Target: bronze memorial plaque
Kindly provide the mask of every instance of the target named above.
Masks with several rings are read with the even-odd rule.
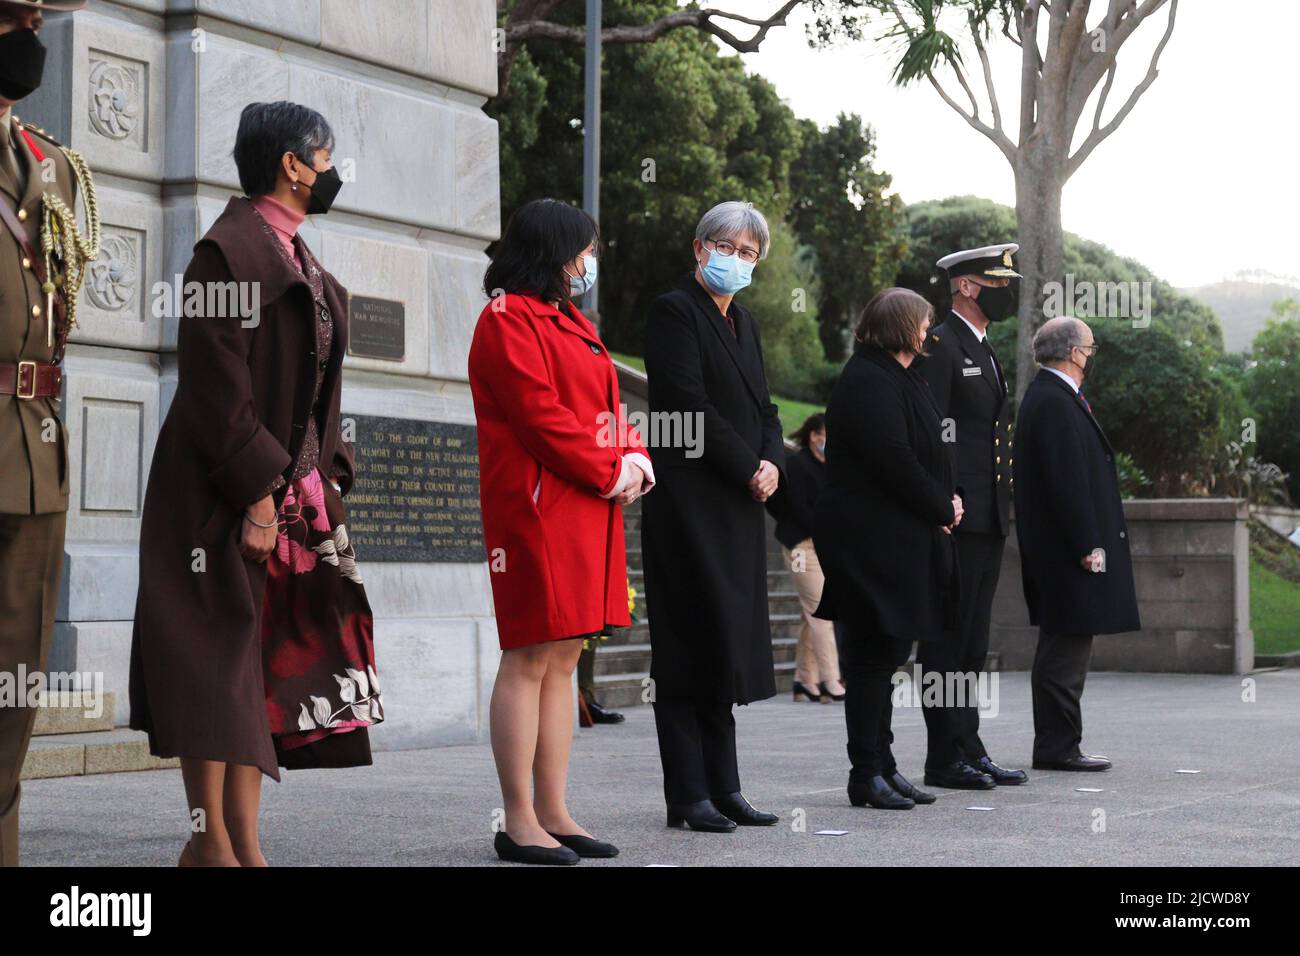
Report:
[[[400,302],[355,295],[350,295],[349,300],[349,326],[348,353],[357,356],[392,361],[403,361],[405,353],[405,319],[404,304]]]
[[[479,471],[476,428],[470,425],[345,414],[342,419],[355,421],[356,482],[345,501],[349,528],[359,563],[382,561],[442,562],[480,562],[486,560],[479,500]]]

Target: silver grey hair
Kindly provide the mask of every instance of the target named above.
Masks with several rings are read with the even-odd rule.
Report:
[[[1032,341],[1033,360],[1039,365],[1044,365],[1050,362],[1062,362],[1068,360],[1072,349],[1084,344],[1083,323],[1076,319],[1051,319],[1036,331]]]
[[[701,242],[708,239],[734,242],[747,234],[759,243],[760,259],[767,258],[770,245],[770,231],[766,218],[751,203],[738,201],[727,201],[714,206],[700,220],[694,237]]]

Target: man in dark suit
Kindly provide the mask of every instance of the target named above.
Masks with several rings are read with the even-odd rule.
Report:
[[[924,672],[956,676],[941,686],[968,690],[955,700],[945,695],[924,709],[928,740],[925,784],[947,788],[984,789],[1026,782],[1025,771],[1001,768],[989,756],[979,735],[979,712],[973,689],[987,657],[991,613],[1009,521],[1011,455],[1009,430],[1010,404],[1004,372],[986,336],[990,324],[1016,315],[1020,277],[1011,261],[1019,246],[1011,243],[955,252],[939,260],[937,266],[948,279],[952,310],[930,335],[926,356],[918,366],[935,398],[944,426],[944,438],[953,450],[959,491],[966,513],[954,532],[961,577],[957,625],[939,641],[921,645],[918,657]]]
[[[1045,322],[1033,339],[1033,355],[1040,369],[1022,399],[1014,439],[1016,529],[1020,548],[1024,591],[1031,622],[1040,628],[1032,675],[1035,734],[1033,768],[1101,772],[1112,766],[1107,758],[1082,754],[1079,745],[1082,737],[1081,698],[1094,635],[1136,631],[1140,626],[1127,530],[1112,449],[1081,388],[1097,350],[1091,330],[1079,319],[1060,317]]]

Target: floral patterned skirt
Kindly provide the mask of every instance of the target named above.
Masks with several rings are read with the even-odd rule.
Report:
[[[345,527],[342,500],[335,488],[315,470],[291,482],[280,507],[278,542],[267,563],[268,571],[261,626],[264,682],[269,721],[280,765],[289,768],[358,766],[371,764],[368,728],[384,719],[374,654],[372,616]]]

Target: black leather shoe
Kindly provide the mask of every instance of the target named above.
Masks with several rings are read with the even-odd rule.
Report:
[[[572,865],[580,862],[580,855],[568,846],[550,847],[516,844],[505,831],[498,831],[494,838],[494,848],[501,861],[545,865]]]
[[[837,695],[833,694],[829,691],[827,683],[824,682],[819,685],[821,693],[832,701],[837,702],[841,702],[846,698],[844,693]]]
[[[567,835],[552,833],[548,831],[549,835],[566,847],[577,853],[580,858],[612,858],[619,856],[619,849],[612,844],[579,834]]]
[[[1023,784],[1028,781],[1028,774],[1021,770],[1009,770],[1001,767],[992,761],[988,756],[983,756],[973,765],[975,769],[993,778],[994,782],[999,786]]]
[[[622,722],[626,719],[622,713],[605,708],[590,699],[587,703],[587,709],[594,724],[613,724]]]
[[[938,770],[926,770],[924,776],[924,784],[949,789],[978,790],[989,790],[997,787],[993,777],[959,761]]]
[[[894,773],[885,777],[886,782],[896,791],[903,796],[908,798],[919,804],[933,804],[938,800],[936,796],[917,788],[900,773],[896,771]]]
[[[721,813],[712,801],[708,799],[689,804],[669,805],[667,812],[667,824],[668,828],[683,829],[688,827],[693,830],[706,832],[727,833],[734,831],[738,826],[734,821]]]
[[[801,696],[812,702],[825,703],[829,701],[822,697],[822,693],[820,689],[814,690],[796,680],[793,684],[793,701],[798,702]]]
[[[1033,761],[1033,768],[1047,770],[1093,772],[1109,771],[1113,765],[1106,757],[1082,754],[1074,757],[1059,761]]]
[[[741,793],[737,792],[714,798],[712,802],[719,812],[739,826],[770,826],[778,822],[779,818],[776,814],[757,810],[745,799]]]
[[[863,781],[850,779],[848,785],[848,794],[851,804],[857,808],[868,805],[880,809],[909,810],[916,805],[912,799],[903,795],[890,785],[883,776],[877,775]]]

